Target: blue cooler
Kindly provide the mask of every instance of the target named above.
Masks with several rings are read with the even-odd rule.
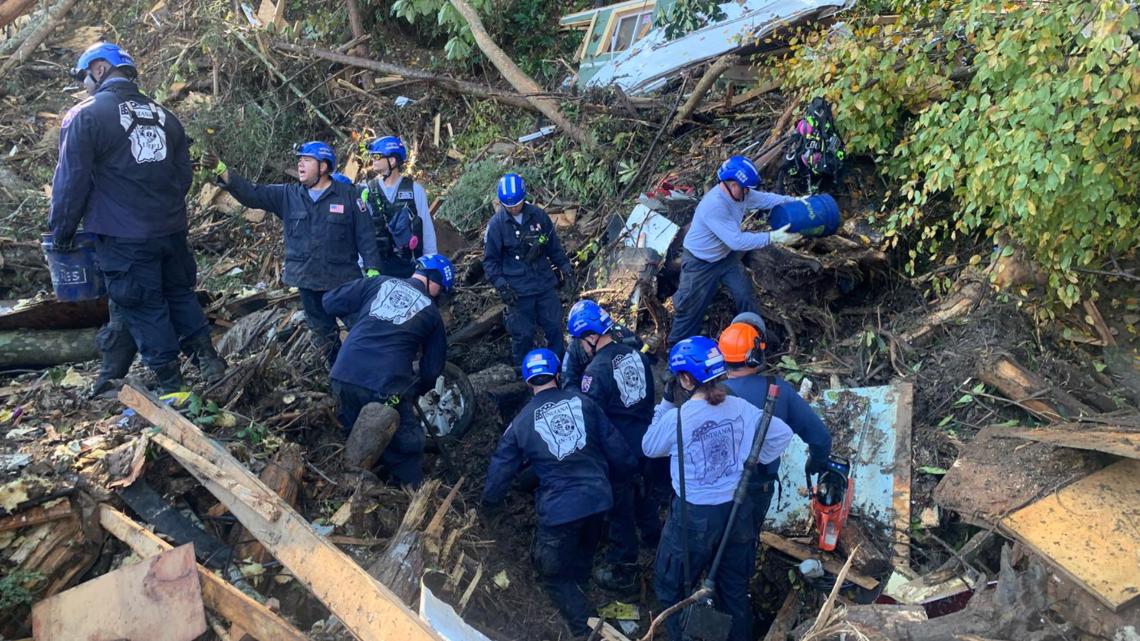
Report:
[[[838,205],[829,194],[819,194],[776,206],[771,210],[769,221],[772,229],[779,229],[790,224],[789,231],[811,237],[820,237],[834,234],[839,228],[841,221]]]
[[[54,234],[44,233],[41,238],[41,245],[50,271],[54,292],[58,301],[71,302],[101,298],[107,294],[103,278],[97,267],[95,252],[95,235],[89,232],[79,231],[75,237],[72,251],[60,251],[54,248]]]

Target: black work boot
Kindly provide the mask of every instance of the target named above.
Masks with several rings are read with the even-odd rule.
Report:
[[[167,394],[185,391],[186,386],[180,370],[180,362],[176,359],[167,363],[157,367],[152,368],[157,380],[157,392],[160,396]]]
[[[195,334],[184,341],[184,347],[190,349],[196,358],[196,363],[203,378],[207,384],[213,384],[219,381],[225,375],[227,364],[218,354],[212,342],[208,328]]]
[[[597,585],[605,590],[621,594],[631,594],[638,591],[638,567],[634,564],[618,564],[604,563],[594,569],[593,574],[594,581]]]
[[[376,463],[396,432],[400,421],[399,413],[392,407],[383,403],[373,402],[364,406],[354,423],[345,445],[344,456],[349,467],[368,472]]]
[[[136,344],[123,323],[113,320],[99,330],[96,339],[97,346],[100,351],[101,361],[99,373],[90,393],[92,399],[115,388],[112,381],[123,378],[128,372],[137,352]]]

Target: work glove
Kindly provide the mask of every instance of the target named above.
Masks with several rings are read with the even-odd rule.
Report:
[[[381,275],[379,270],[375,269],[368,269],[365,273],[367,278],[372,278],[377,277]]]
[[[789,224],[776,230],[769,232],[769,239],[770,243],[787,245],[796,243],[802,239],[802,234],[787,231],[791,225]]]
[[[805,466],[805,470],[808,475],[815,475],[826,471],[827,467],[827,459],[818,460],[814,457],[809,455]]]
[[[497,292],[503,304],[509,307],[515,305],[518,301],[518,296],[514,289],[509,284],[496,288]]]
[[[577,282],[573,272],[561,272],[562,276],[561,289],[567,292],[574,293],[577,289]]]
[[[201,166],[213,175],[218,176],[226,172],[228,167],[225,164],[219,157],[215,151],[207,150],[201,155]]]
[[[62,252],[69,252],[75,249],[74,239],[74,235],[68,236],[56,235],[52,242],[54,250]]]

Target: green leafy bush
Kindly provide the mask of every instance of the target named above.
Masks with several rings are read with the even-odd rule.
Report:
[[[886,216],[887,232],[896,244],[903,235],[910,245],[910,270],[966,237],[991,237],[1000,230],[1026,249],[1047,272],[1050,298],[1070,307],[1091,291],[1080,269],[1099,269],[1108,258],[1133,252],[1140,242],[1140,159],[1136,143],[1140,125],[1140,17],[1126,0],[999,4],[977,0],[937,0],[929,3],[899,2],[900,20],[887,26],[856,20],[853,32],[814,32],[795,44],[794,54],[774,72],[803,99],[822,94],[834,103],[850,152],[873,155],[896,187],[897,204]],[[931,203],[951,197],[952,215],[934,215]]]
[[[721,8],[719,0],[677,0],[664,17],[665,31],[665,36],[667,40],[677,39],[709,24],[722,20],[727,16]]]
[[[505,172],[514,171],[520,174],[528,185],[538,184],[541,179],[541,172],[533,167],[506,167],[495,159],[486,159],[468,165],[460,178],[449,190],[436,216],[448,221],[460,232],[466,234],[480,229],[490,218],[496,195],[496,186],[499,179]]]

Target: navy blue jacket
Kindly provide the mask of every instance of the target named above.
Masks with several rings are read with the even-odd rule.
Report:
[[[314,203],[307,188],[299,183],[259,185],[250,183],[231,169],[228,173],[229,182],[221,185],[244,206],[266,210],[282,219],[284,229],[285,265],[282,281],[288,285],[320,291],[329,290],[361,277],[357,256],[363,257],[364,269],[380,269],[380,258],[372,222],[355,186],[333,181]]]
[[[139,91],[135,83],[122,78],[111,78],[90,98],[73,107],[65,116],[61,125],[59,156],[52,184],[52,198],[49,225],[57,241],[70,242],[83,220],[86,230],[97,234],[129,238],[154,238],[185,231],[187,227],[185,196],[191,186],[192,172],[186,136],[179,120]]]
[[[582,347],[579,341],[571,339],[567,347],[561,370],[561,384],[564,389],[580,390],[582,376],[591,359]],[[616,322],[609,332],[614,341],[626,345],[635,350],[640,351],[644,344],[635,332]]]
[[[521,211],[521,223],[516,223],[510,214],[501,208],[492,218],[486,231],[483,264],[487,280],[497,289],[509,284],[519,296],[534,295],[557,289],[558,280],[551,267],[557,267],[565,276],[571,273],[570,265],[551,220],[544,210],[528,202]]]
[[[537,393],[506,428],[490,461],[482,502],[486,505],[497,505],[503,501],[513,478],[524,462],[529,462],[538,477],[539,485],[535,491],[536,511],[539,525],[554,526],[609,510],[613,504],[609,474],[619,477],[629,476],[636,468],[636,461],[626,442],[616,431],[599,407],[587,398],[574,392],[551,388]]]
[[[830,455],[832,440],[829,431],[817,414],[801,396],[792,384],[773,375],[770,380],[779,387],[780,391],[773,412],[774,416],[784,421],[800,439],[807,444],[812,458],[817,461],[826,461]],[[756,374],[734,378],[727,378],[721,382],[735,395],[762,409],[767,395],[768,377]],[[780,459],[778,459],[767,465],[766,475],[778,475]]]
[[[642,354],[623,344],[612,342],[599,350],[587,366],[581,381],[581,391],[598,405],[626,440],[631,450],[640,454],[642,439],[654,413],[654,379],[648,364]]]
[[[356,279],[323,295],[322,304],[327,313],[342,317],[358,314],[331,370],[331,379],[360,386],[383,395],[403,395],[413,391],[420,395],[431,389],[444,368],[447,350],[446,331],[440,312],[427,293],[426,286],[418,280],[383,277]],[[421,350],[418,381],[414,377],[411,364]]]

